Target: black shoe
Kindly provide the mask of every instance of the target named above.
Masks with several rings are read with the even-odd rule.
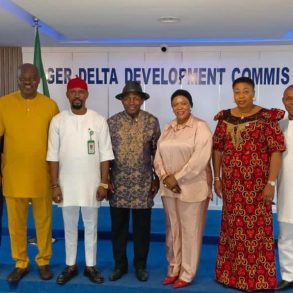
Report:
[[[57,284],[62,285],[68,282],[69,281],[78,274],[78,271],[76,265],[72,265],[74,266],[66,266],[66,267],[58,276],[56,282]]]
[[[104,279],[99,271],[98,272],[94,266],[89,267],[88,265],[84,270],[84,276],[88,277],[90,281],[96,283],[100,284],[104,282]]]
[[[115,268],[113,272],[110,274],[109,279],[111,281],[115,281],[119,279],[125,274],[126,274],[128,270],[126,269]]]
[[[293,281],[289,282],[289,281],[282,280],[279,284],[278,282],[277,289],[278,290],[285,290],[291,288],[293,288]]]
[[[48,265],[41,265],[43,266],[38,266],[39,274],[41,279],[44,280],[49,280],[53,278],[53,275],[50,269],[50,266]]]
[[[148,274],[146,270],[144,269],[137,269],[136,272],[136,276],[138,280],[143,282],[148,280]]]
[[[14,268],[12,272],[8,275],[7,280],[10,283],[16,283],[20,281],[29,271],[29,269],[27,268],[16,268],[18,267]]]

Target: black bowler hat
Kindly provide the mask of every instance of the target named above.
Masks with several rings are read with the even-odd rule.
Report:
[[[121,93],[117,95],[116,94],[116,98],[120,100],[123,99],[124,96],[130,93],[136,93],[138,94],[145,100],[149,99],[150,95],[142,91],[142,87],[141,86],[138,82],[134,81],[127,81],[123,89],[122,93]]]

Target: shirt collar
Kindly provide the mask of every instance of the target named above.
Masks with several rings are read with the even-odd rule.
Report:
[[[133,122],[133,121],[137,122],[140,118],[141,116],[141,112],[143,111],[140,110],[137,116],[138,117],[132,118],[129,114],[128,115],[126,111],[123,112],[126,119],[129,121]]]
[[[71,108],[69,108],[68,111],[71,116],[83,117],[87,115],[88,113],[88,107],[86,113],[80,115],[73,113]]]
[[[37,99],[39,95],[38,91],[36,95],[36,96],[32,98],[26,98],[22,96],[20,90],[18,90],[17,93],[19,99],[23,101],[33,101]]]
[[[191,115],[188,120],[182,128],[182,129],[186,127],[191,127],[192,129],[193,125],[192,120],[193,120],[193,116]],[[171,127],[175,132],[178,128],[176,127],[178,126],[177,121],[175,118],[170,124],[170,126],[168,127]]]

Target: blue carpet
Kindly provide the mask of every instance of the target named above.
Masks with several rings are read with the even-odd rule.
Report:
[[[79,275],[66,285],[60,286],[55,283],[55,278],[60,271],[64,268],[64,241],[59,239],[53,246],[53,255],[51,263],[54,274],[54,279],[49,281],[40,281],[37,268],[33,260],[37,250],[35,246],[29,245],[28,252],[31,259],[30,272],[17,286],[11,286],[6,281],[7,274],[14,268],[10,256],[9,237],[4,236],[1,249],[0,264],[0,292],[93,292],[93,290],[98,290],[102,292],[118,292],[121,290],[126,293],[135,292],[166,292],[174,289],[170,286],[165,286],[161,285],[163,279],[166,271],[165,246],[163,242],[155,241],[151,243],[148,265],[148,269],[150,277],[148,282],[139,282],[135,277],[133,267],[131,266],[133,253],[132,252],[133,247],[131,241],[128,248],[129,262],[129,273],[119,280],[115,282],[108,281],[107,278],[113,267],[111,244],[109,240],[100,240],[98,244],[98,262],[97,266],[105,278],[105,283],[101,285],[97,285],[89,282],[87,278],[83,276],[84,260],[83,240],[79,240],[79,246],[77,264],[79,268]],[[207,244],[203,246],[199,270],[195,279],[191,285],[185,288],[180,289],[180,292],[224,292],[228,291],[213,280],[216,252],[216,246]],[[239,292],[235,290],[229,289],[230,292]]]
[[[56,276],[63,270],[65,253],[64,249],[63,230],[62,218],[60,209],[55,206],[53,208],[53,233],[57,240],[53,247],[53,256],[51,261],[52,269],[54,273],[54,279],[49,281],[40,281],[37,268],[33,260],[37,250],[34,245],[28,245],[28,253],[31,259],[30,272],[17,286],[11,286],[6,281],[7,274],[13,269],[14,265],[10,253],[10,246],[7,227],[6,212],[4,207],[3,222],[3,235],[2,244],[0,250],[0,292],[92,292],[96,290],[101,292],[110,293],[122,291],[126,293],[138,292],[142,293],[147,292],[174,292],[172,286],[163,286],[162,281],[165,276],[166,271],[165,246],[164,241],[165,229],[164,215],[162,209],[153,209],[152,226],[152,239],[149,256],[148,265],[148,269],[150,277],[148,282],[140,282],[136,279],[132,265],[133,251],[133,245],[130,240],[128,247],[129,265],[129,273],[119,280],[115,282],[108,281],[108,276],[113,268],[112,249],[111,243],[109,240],[110,223],[109,208],[105,207],[100,208],[99,215],[99,234],[97,264],[98,268],[102,273],[105,278],[105,283],[100,285],[91,283],[87,278],[83,276],[84,262],[84,250],[82,237],[80,237],[77,262],[79,269],[79,275],[66,285],[60,286],[55,283]],[[225,288],[214,281],[214,272],[217,246],[216,245],[220,224],[220,211],[208,211],[207,222],[204,237],[204,241],[198,273],[191,285],[185,288],[179,289],[179,292],[239,292],[239,291]],[[28,225],[29,233],[33,236],[34,226],[32,218],[30,213]],[[82,236],[82,226],[80,223],[80,235]],[[293,292],[292,289],[286,292]],[[276,220],[274,216],[275,225]]]

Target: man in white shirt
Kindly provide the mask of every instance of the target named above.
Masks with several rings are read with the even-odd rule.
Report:
[[[280,125],[284,133],[285,141],[287,150],[283,154],[282,166],[278,180],[278,210],[279,236],[278,243],[280,267],[282,280],[278,285],[278,290],[283,290],[293,288],[293,189],[291,185],[293,181],[293,103],[293,85],[289,85],[284,92],[283,97],[283,103],[288,113],[288,119],[280,121]]]
[[[88,277],[93,283],[102,283],[104,279],[95,267],[96,263],[97,237],[97,224],[98,208],[101,202],[107,195],[109,167],[109,161],[114,159],[108,127],[106,119],[94,111],[86,108],[86,101],[88,97],[88,88],[86,82],[77,77],[68,81],[66,94],[70,103],[71,109],[63,112],[54,117],[50,125],[49,134],[47,160],[49,164],[52,183],[53,195],[53,200],[62,207],[65,234],[66,268],[57,278],[57,283],[63,285],[78,274],[76,262],[78,235],[78,224],[80,209],[85,227],[84,237],[85,245],[86,266],[83,274]]]

